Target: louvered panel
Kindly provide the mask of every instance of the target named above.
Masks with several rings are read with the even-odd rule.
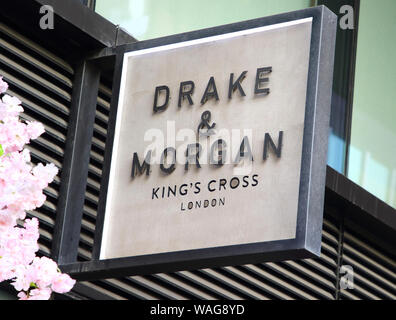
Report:
[[[269,263],[262,267],[277,277],[283,279],[291,291],[295,291],[304,299],[312,300],[316,300],[320,298],[327,298],[325,294],[320,294],[323,292],[314,292],[316,288],[315,287],[313,291],[310,286],[310,282],[303,277],[298,274],[293,273],[287,266],[286,264],[275,264]]]
[[[169,286],[175,290],[179,292],[184,292],[184,296],[189,296],[193,299],[210,300],[214,300],[215,296],[208,293],[207,290],[203,290],[198,285],[198,287],[194,284],[180,277],[176,274],[158,274],[153,276],[160,282]]]
[[[187,271],[178,272],[167,275],[175,280],[177,284],[178,280],[180,284],[184,284],[184,286],[190,286],[199,292],[203,295],[210,295],[210,300],[223,299],[223,300],[228,298],[228,295],[220,290],[215,286],[209,284],[203,279],[201,279],[191,272]]]
[[[65,143],[66,139],[66,135],[64,134],[60,131],[53,128],[47,125],[44,125],[45,129],[45,134],[40,137],[46,138],[51,142],[55,143],[60,149],[64,150]],[[21,118],[25,121],[36,121],[36,119],[25,113],[21,113]]]
[[[0,47],[5,54],[5,56],[10,56],[17,60],[21,61],[22,65],[30,65],[41,71],[39,74],[53,78],[63,85],[67,87],[72,87],[72,81],[68,77],[63,75],[63,74],[58,72],[54,69],[43,63],[39,60],[28,54],[11,43],[14,39],[11,38],[11,42],[0,38]]]
[[[46,139],[42,136],[37,139],[31,141],[27,147],[33,154],[41,160],[41,162],[48,163],[52,162],[59,170],[62,166],[63,156],[63,150],[59,147],[53,144]]]
[[[105,114],[101,112],[100,108],[98,108],[96,118],[97,116],[97,122],[98,122],[102,125],[104,124],[105,126],[108,122],[108,116]],[[106,128],[104,127],[99,127],[98,125],[98,129],[100,130],[104,130],[101,132],[106,133]],[[98,105],[100,105],[99,102],[101,99],[102,101],[104,100],[98,97]]]
[[[221,283],[226,286],[231,286],[233,290],[247,299],[253,299],[268,300],[269,297],[253,286],[249,285],[248,281],[245,281],[243,277],[239,277],[228,268],[224,268],[220,269],[205,269],[201,271],[218,283]]]
[[[16,91],[15,94],[16,96],[21,95],[27,95],[33,101],[37,101],[35,105],[44,105],[47,107],[43,114],[45,114],[48,112],[53,113],[53,116],[64,117],[68,115],[68,110],[66,106],[62,103],[53,98],[49,95],[42,92],[26,82],[19,79],[8,71],[6,70],[6,66],[1,63],[0,62],[0,66],[2,74],[7,80],[8,83],[13,86]]]
[[[244,281],[246,281],[257,290],[264,292],[267,299],[288,300],[293,300],[294,298],[286,293],[282,290],[282,286],[277,282],[271,283],[270,276],[262,277],[265,275],[259,267],[252,265],[245,265],[247,266],[233,267],[227,267],[226,269],[236,275]],[[276,286],[273,285],[276,283]]]
[[[87,189],[85,196],[86,194],[86,198],[88,202],[97,204],[99,200],[98,195],[97,195],[93,193],[88,190]]]
[[[92,179],[93,178],[88,177],[87,182],[88,185],[94,190],[98,192],[99,192],[100,188],[100,184],[99,182]],[[96,214],[95,215],[96,217]]]
[[[84,209],[83,207],[84,213],[91,221],[95,221],[97,212],[92,208],[85,205],[84,204]]]
[[[9,84],[8,94],[21,99],[24,112],[21,118],[26,121],[38,121],[44,124],[45,133],[25,147],[30,150],[32,163],[54,163],[61,171],[63,161],[69,114],[69,109],[71,100],[73,68],[64,60],[1,23],[0,24],[0,73]],[[38,217],[40,224],[39,253],[47,256],[51,255],[52,238],[55,221],[60,185],[60,172],[52,183],[43,191],[47,198],[43,206],[35,211],[27,212],[27,217]]]
[[[126,278],[128,280],[126,288],[129,292],[131,287],[140,287],[145,288],[146,291],[151,293],[161,299],[176,300],[186,300],[186,294],[189,298],[193,296],[188,291],[188,293],[184,290],[172,284],[170,286],[166,286],[163,284],[168,284],[167,280],[156,276],[147,276],[145,277],[137,276],[134,277],[130,277]]]
[[[239,271],[239,277],[245,281],[249,279],[252,286],[256,286],[258,290],[262,290],[269,299],[285,299],[289,300],[296,299],[334,299],[336,287],[337,255],[339,231],[335,223],[328,218],[324,220],[321,257],[317,259],[310,259],[295,261],[288,261],[277,263],[268,263],[257,265],[247,265],[233,268]]]
[[[108,280],[97,281],[95,283],[102,294],[103,293],[107,294],[110,292],[117,295],[119,297],[118,300],[134,300],[138,299],[140,300],[147,299],[152,300],[160,298],[156,295],[146,291],[145,289],[137,286],[133,292],[125,289],[125,285],[122,281],[115,279],[106,279]]]
[[[37,60],[30,59],[32,64],[36,61],[40,61],[35,65],[42,66],[46,66],[43,68],[43,72],[47,71],[49,75],[56,75],[55,70],[62,74],[62,76],[67,78],[74,74],[74,71],[70,64],[68,64],[65,60],[49,51],[44,48],[28,38],[24,36],[0,22],[1,39],[7,40],[11,43],[15,45],[20,51],[23,57],[27,59],[30,57],[37,58]],[[71,83],[69,79],[64,81]]]
[[[93,145],[99,150],[104,150],[105,146],[105,142],[99,139],[94,135],[92,141]]]
[[[385,299],[396,300],[396,261],[395,257],[382,250],[372,243],[373,239],[359,233],[355,228],[353,224],[348,224],[344,234],[344,239],[342,260],[342,264],[351,266],[353,269],[353,289],[345,289],[341,290],[340,295],[342,299],[365,299],[380,300]]]
[[[178,273],[183,275],[183,276],[198,285],[203,286],[214,293],[222,299],[237,300],[243,299],[242,297],[234,293],[233,287],[226,287],[222,286],[219,282],[212,282],[212,280],[199,270],[197,271],[185,271]]]
[[[224,276],[217,272],[211,269],[207,269],[201,270],[192,271],[188,273],[190,277],[195,277],[196,281],[201,282],[208,287],[210,286],[213,290],[218,291],[223,295],[229,299],[236,299],[240,300],[251,299],[253,298],[249,289],[244,287],[245,288],[238,287],[237,283],[229,282],[225,281]]]
[[[51,162],[59,169],[62,165],[61,160],[63,159],[58,159],[49,155],[50,154],[50,150],[48,150],[48,154],[45,149],[41,149],[33,142],[30,143],[30,144],[25,147],[31,152],[31,154],[32,162],[35,163],[39,162],[44,163],[51,163]]]
[[[59,132],[61,137],[65,137],[67,132],[68,123],[67,122],[67,118],[65,115],[59,116],[54,113],[49,112],[45,107],[45,103],[42,103],[38,104],[29,99],[29,96],[25,96],[17,92],[13,91],[11,86],[10,90],[7,91],[10,95],[15,96],[22,101],[22,105],[24,109],[24,116],[37,120],[43,123],[47,127],[52,128],[56,131]],[[21,88],[17,87],[17,91]],[[48,132],[53,133],[51,130]]]
[[[257,296],[262,300],[274,299],[291,300],[292,298],[279,290],[268,284],[263,281],[257,281],[257,277],[256,279],[249,270],[249,266],[244,267],[226,267],[221,270],[226,273],[229,277],[231,277],[244,284],[248,287],[252,288],[254,292],[259,292],[261,296]]]
[[[106,299],[121,300],[122,300],[122,296],[118,295],[112,291],[110,286],[110,289],[104,288],[101,286],[93,282],[80,282],[80,284],[99,292],[101,292],[105,295],[107,296]]]
[[[95,151],[96,150],[91,150],[91,158],[97,162],[102,163],[103,163],[104,158],[103,154],[101,154]]]
[[[124,299],[147,299],[151,300],[160,299],[214,299],[210,295],[197,291],[196,287],[207,288],[206,291],[216,290],[215,298],[228,299],[241,299],[241,297],[232,293],[227,289],[210,282],[198,272],[182,272],[183,277],[178,277],[174,274],[167,275],[163,274],[140,277],[142,276],[129,277],[120,279],[110,279],[95,282],[96,288],[100,293],[105,294],[109,290],[116,293]]]
[[[267,265],[265,266],[261,266],[259,267],[255,266],[251,267],[256,273],[258,275],[264,279],[261,281],[270,282],[274,286],[288,293],[294,299],[315,299],[314,296],[308,294],[303,290],[298,285],[294,284],[293,277],[290,278],[282,276],[281,270],[278,269],[276,265],[272,267]]]
[[[178,281],[178,287],[192,287],[202,294],[209,295],[210,299],[289,299],[334,299],[335,294],[336,278],[338,238],[338,229],[332,221],[325,220],[323,235],[322,257],[318,259],[310,259],[296,262],[290,261],[279,263],[272,263],[221,268],[179,272],[167,275],[168,279],[166,285],[170,286],[171,281]]]
[[[94,125],[94,132],[95,138],[101,139],[105,140],[107,133],[107,131],[100,125],[96,123]],[[95,158],[99,159],[99,161],[103,161],[103,156],[99,153],[95,152],[97,153],[94,154]],[[99,146],[101,147],[105,146],[103,145],[105,144],[101,145]]]
[[[99,88],[99,97],[98,101],[100,106],[101,106],[107,110],[108,113],[110,109],[110,100],[112,95],[112,91],[109,85],[105,85],[104,83],[100,83]]]
[[[71,94],[68,92],[58,87],[51,82],[31,71],[27,68],[17,63],[13,60],[0,53],[0,62],[6,70],[10,70],[10,72],[15,73],[18,79],[24,79],[26,83],[30,83],[41,92],[46,93],[50,96],[56,96],[62,100],[66,102],[71,102]]]

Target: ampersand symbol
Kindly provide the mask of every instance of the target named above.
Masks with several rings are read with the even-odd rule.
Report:
[[[202,114],[201,118],[201,122],[198,127],[198,134],[202,136],[209,136],[215,134],[214,130],[213,130],[216,125],[216,123],[213,123],[211,126],[209,123],[211,119],[211,113],[210,111],[206,111]],[[204,132],[201,130],[203,129],[206,128],[207,130],[208,131]]]

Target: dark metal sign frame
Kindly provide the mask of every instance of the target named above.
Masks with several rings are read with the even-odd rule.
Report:
[[[89,280],[184,270],[273,261],[308,258],[320,255],[326,173],[327,150],[333,77],[333,69],[337,20],[336,15],[323,6],[277,15],[206,29],[145,41],[119,46],[111,50],[106,50],[103,56],[92,57],[92,63],[96,64],[100,59],[107,59],[111,56],[115,57],[115,64],[113,84],[113,93],[109,117],[108,130],[98,210],[97,215],[93,255],[93,260],[84,262],[63,261],[60,265],[61,269],[77,279]],[[114,259],[100,260],[99,258],[105,214],[106,201],[120,88],[124,53],[144,49],[260,27],[302,19],[312,17],[312,29],[305,115],[305,119],[297,219],[297,231],[295,239],[275,241],[164,253]],[[77,256],[77,251],[71,254]]]

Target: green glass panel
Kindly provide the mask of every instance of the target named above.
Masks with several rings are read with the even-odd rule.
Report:
[[[236,22],[305,8],[311,5],[312,0],[200,0],[97,0],[95,10],[100,14],[114,23],[119,25],[125,29],[139,40],[144,40],[184,32]]]
[[[388,0],[374,1],[370,0],[361,0],[356,69],[350,152],[348,162],[348,177],[382,200],[396,208],[396,92],[395,88],[396,80],[396,62],[395,58],[396,46],[395,36],[396,32],[396,0]]]

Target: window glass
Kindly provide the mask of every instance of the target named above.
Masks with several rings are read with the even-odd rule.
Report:
[[[357,55],[351,137],[348,162],[348,177],[382,200],[396,208],[396,70],[395,54],[396,50],[396,0],[388,0],[374,1],[370,0],[361,0],[360,9]]]
[[[124,28],[138,40],[144,40],[174,34],[251,19],[305,8],[311,5],[312,0],[198,0],[111,0],[97,0],[95,11],[114,23],[119,25]]]
[[[348,142],[350,130],[350,117],[353,97],[351,94],[353,85],[356,45],[356,27],[357,20],[355,16],[357,0],[318,0],[317,4],[326,6],[336,14],[338,15],[338,22],[336,40],[336,46],[334,66],[333,87],[330,126],[328,150],[328,165],[340,173],[345,174],[346,168],[346,155],[348,151]]]

